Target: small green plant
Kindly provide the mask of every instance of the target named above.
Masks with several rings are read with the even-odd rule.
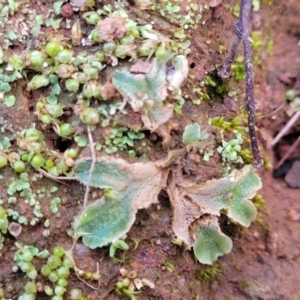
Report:
[[[110,130],[110,134],[111,135],[103,137],[105,138],[105,142],[103,146],[105,150],[105,152],[109,154],[112,153],[119,151],[123,151],[128,149],[128,147],[134,147],[134,141],[143,139],[145,137],[144,133],[139,132],[135,132],[125,127],[121,127],[119,128],[113,128]],[[130,150],[133,151],[135,150]]]
[[[193,246],[194,252],[195,255],[200,262],[204,264],[210,264],[215,261],[218,257],[222,255],[230,252],[232,248],[232,242],[230,238],[221,232],[218,222],[217,218],[211,217],[204,217],[198,225],[194,231],[195,235],[195,242]]]
[[[299,111],[300,107],[300,97],[295,89],[288,89],[286,93],[286,98],[289,102],[289,107],[287,111],[287,113],[290,117],[291,116],[296,112]]]
[[[7,233],[8,226],[9,222],[8,224],[7,214],[5,210],[1,205],[0,208],[0,251],[3,248],[4,236],[2,235]]]
[[[188,71],[188,66],[186,58],[183,56],[176,56],[172,62],[174,69],[173,73],[167,74],[166,71],[166,64],[173,55],[168,54],[163,60],[155,59],[148,66],[149,72],[145,74],[132,74],[126,67],[122,70],[116,70],[112,76],[112,82],[116,88],[122,95],[124,97],[124,101],[129,103],[134,111],[142,113],[142,120],[146,129],[154,130],[171,118],[174,107],[170,104],[165,102],[169,90],[177,91],[178,97],[180,97],[179,88],[184,79],[187,77]],[[176,99],[176,93],[173,92],[172,96]]]
[[[137,272],[135,270],[129,271],[123,268],[119,270],[122,277],[122,279],[117,282],[115,290],[118,294],[127,296],[128,297],[132,300],[133,300],[137,299],[136,295],[140,293],[141,293],[141,289],[146,286],[152,288],[154,288],[154,283],[149,280],[145,278],[140,278],[137,276]]]
[[[70,273],[70,269],[74,268],[73,261],[69,257],[69,256],[63,248],[57,245],[53,250],[51,256],[48,252],[48,258],[45,264],[43,264],[41,268],[40,273],[49,280],[52,284],[51,286],[47,285],[44,288],[46,295],[51,296],[56,299],[63,299],[68,285],[68,281]],[[83,294],[78,292],[78,294],[75,292],[69,294],[73,295],[71,299],[77,299],[81,300],[86,299]],[[78,299],[74,296],[78,295]]]
[[[206,130],[201,130],[200,124],[194,123],[186,126],[183,135],[183,143],[186,145],[196,143],[202,140],[208,139],[209,135]]]
[[[33,259],[36,257],[40,257],[44,258],[48,256],[49,254],[47,250],[45,251],[39,252],[39,251],[36,247],[29,245],[24,245],[20,243],[17,242],[16,245],[18,249],[14,256],[14,259],[17,264],[17,265],[30,279],[35,280],[37,276],[37,272],[33,264]]]
[[[28,175],[27,173],[21,173],[19,177],[19,179],[14,179],[9,185],[7,190],[7,194],[11,196],[18,192],[19,192],[21,196],[31,196],[32,194],[32,189],[31,191]]]
[[[35,299],[37,291],[36,278],[37,280],[38,273],[33,263],[34,258],[38,258],[43,259],[48,257],[49,253],[47,250],[39,251],[36,247],[29,245],[24,245],[17,242],[16,245],[18,249],[14,256],[14,261],[16,262],[17,266],[14,267],[14,270],[17,271],[19,267],[26,275],[30,280],[26,284],[24,288],[25,292],[18,299],[20,300]]]
[[[217,150],[221,155],[224,162],[244,163],[243,162],[243,161],[239,154],[239,153],[242,149],[243,139],[242,134],[236,130],[233,131],[234,135],[235,133],[235,138],[228,141],[223,140],[222,142],[222,146],[218,146]]]
[[[50,207],[52,212],[55,213],[59,212],[58,211],[58,205],[61,204],[61,199],[60,197],[56,197],[52,199],[51,202],[51,207]]]
[[[203,154],[203,161],[209,161],[210,157],[214,154],[215,139],[214,136],[209,134],[206,130],[202,130],[199,124],[195,123],[193,123],[186,126],[183,135],[183,142],[186,146],[186,150],[189,152],[191,151],[198,152],[202,154]]]
[[[194,184],[188,187],[180,185],[179,181],[171,183],[167,190],[174,208],[172,228],[178,238],[184,242],[189,247],[193,247],[195,255],[200,262],[206,264],[212,264],[218,256],[230,252],[232,245],[231,239],[222,233],[219,227],[218,218],[221,212],[225,213],[230,219],[244,226],[248,227],[255,219],[257,214],[255,206],[249,200],[255,195],[257,190],[261,188],[261,181],[251,166],[245,166],[242,170],[231,174],[230,179],[224,178],[208,181],[203,186]],[[188,202],[183,201],[184,197],[192,200]],[[187,210],[190,217],[186,218]],[[192,229],[192,236],[189,234]]]
[[[35,193],[32,191],[28,177],[28,173],[21,173],[18,179],[13,179],[9,185],[7,190],[7,194],[11,196],[8,200],[9,204],[16,204],[18,199],[14,196],[18,196],[23,198],[25,203],[32,207],[32,211],[34,215],[30,222],[31,225],[35,225],[43,216],[40,203],[37,198]],[[21,216],[19,212],[9,208],[8,211],[8,215],[12,217],[13,219],[18,221],[18,223],[27,225],[28,220],[25,216]]]
[[[76,237],[82,237],[84,243],[91,248],[102,247],[119,239],[128,232],[135,219],[135,215],[138,209],[145,208],[157,200],[157,196],[160,191],[162,184],[162,174],[158,168],[152,163],[144,164],[140,163],[130,164],[120,159],[111,159],[102,157],[96,164],[90,185],[96,187],[104,189],[104,196],[100,199],[93,203],[89,204],[77,218],[74,225]],[[75,177],[80,181],[86,184],[91,164],[91,160],[81,160],[76,163],[74,171]]]
[[[129,248],[128,244],[126,243],[122,240],[119,239],[111,243],[109,250],[109,255],[110,257],[114,257],[117,250],[117,249],[124,250],[128,250]]]
[[[173,272],[175,267],[174,266],[171,262],[166,262],[165,267],[166,270],[170,272]]]
[[[252,201],[256,208],[258,212],[257,218],[256,218],[255,222],[261,224],[263,223],[263,213],[268,214],[269,214],[269,212],[266,206],[265,200],[263,196],[260,194],[256,194],[252,200]]]

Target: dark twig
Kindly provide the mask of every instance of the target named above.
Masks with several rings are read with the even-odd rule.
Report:
[[[256,107],[255,103],[254,92],[254,80],[252,60],[252,54],[250,42],[249,28],[249,24],[251,8],[251,0],[241,0],[241,5],[239,18],[235,26],[236,38],[232,46],[228,57],[222,70],[218,73],[220,77],[224,78],[228,78],[230,73],[231,66],[233,62],[236,55],[237,49],[241,40],[244,48],[244,58],[246,77],[246,102],[248,118],[248,124],[251,147],[253,155],[253,165],[257,168],[262,167],[263,163],[262,159],[259,152],[255,130],[255,118],[254,116]]]
[[[278,143],[281,138],[287,133],[298,120],[300,117],[300,110],[298,110],[290,119],[287,123],[280,131],[272,141],[270,142],[270,146],[273,146]]]
[[[221,78],[226,79],[230,77],[231,75],[231,67],[234,61],[236,55],[237,49],[241,40],[241,38],[239,34],[237,34],[233,43],[226,61],[223,67],[218,73],[218,74]],[[237,29],[236,31],[237,23],[234,30],[236,33]]]
[[[297,149],[300,144],[300,135],[295,142],[293,144],[282,158],[275,167],[275,169],[279,168],[281,165],[285,163],[285,162],[289,157],[292,152],[296,149]]]

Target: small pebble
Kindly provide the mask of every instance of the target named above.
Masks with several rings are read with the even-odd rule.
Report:
[[[88,298],[90,300],[97,300],[98,299],[97,295],[93,294],[90,294]]]
[[[21,234],[22,230],[22,226],[19,224],[15,222],[11,222],[8,227],[8,229],[9,233],[15,237],[17,237]]]
[[[74,251],[77,255],[82,256],[84,256],[89,255],[90,251],[90,249],[84,245],[82,244],[76,244]]]
[[[43,231],[42,234],[44,237],[49,237],[50,235],[50,231],[51,230],[47,229]]]
[[[143,284],[140,278],[135,278],[134,280],[134,284],[137,290],[140,290],[143,286]]]
[[[269,231],[267,236],[266,243],[266,247],[267,251],[271,254],[276,254],[278,247],[278,233],[273,231]]]
[[[184,287],[186,283],[186,281],[184,277],[180,277],[178,280],[178,282],[179,286]]]
[[[260,233],[256,231],[253,233],[253,236],[257,239],[261,238],[260,237]]]
[[[284,179],[286,183],[287,183],[290,188],[300,188],[300,161],[295,161],[293,164],[291,169],[289,170]]]
[[[211,290],[214,292],[215,292],[219,289],[219,285],[217,281],[214,281],[211,286]]]
[[[143,278],[141,280],[144,286],[147,286],[152,289],[155,288],[155,284],[151,281],[149,279]]]
[[[272,189],[273,187],[273,190],[277,192],[281,190],[282,190],[282,186],[278,183],[274,183],[276,184],[273,184]]]
[[[225,106],[229,111],[234,112],[238,112],[239,108],[238,110],[238,106],[237,104],[234,100],[234,99],[228,96],[226,98],[225,96],[224,103]]]
[[[38,293],[39,292],[43,292],[44,291],[44,287],[42,283],[40,282],[37,282],[36,284]]]
[[[265,245],[261,243],[257,245],[257,248],[262,251],[265,251]]]
[[[197,153],[189,153],[188,156],[189,159],[196,162],[200,162],[201,160],[201,156]]]
[[[297,211],[292,209],[293,210],[288,211],[287,215],[289,219],[289,220],[294,221],[299,221],[300,219],[300,215]]]

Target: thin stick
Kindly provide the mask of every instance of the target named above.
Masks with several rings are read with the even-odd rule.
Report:
[[[72,262],[74,266],[74,270],[78,279],[82,281],[84,283],[91,288],[95,290],[99,290],[100,286],[100,278],[98,281],[98,286],[96,287],[88,283],[88,282],[81,278],[78,272],[79,268],[76,267],[76,264],[72,254],[73,253],[73,249],[77,241],[77,240],[78,239],[74,240],[73,244],[70,250],[70,254],[69,255],[68,251],[64,251],[65,253]],[[97,261],[97,274],[99,274],[99,265]]]
[[[289,156],[300,144],[300,135],[297,139],[289,149],[279,162],[276,166],[275,169],[276,169],[282,165],[289,157]]]
[[[289,130],[295,123],[298,119],[300,116],[300,110],[298,110],[292,117],[288,122],[281,130],[274,139],[270,142],[270,146],[274,146]]]
[[[278,108],[271,112],[264,114],[266,115],[261,115],[257,117],[257,119],[261,119],[273,116],[280,112],[284,107],[285,105],[285,103],[282,103]]]
[[[61,181],[68,180],[77,180],[77,178],[75,177],[67,177],[53,176],[42,169],[40,168],[36,168],[37,171],[44,176],[52,180],[60,183],[69,187],[71,186]]]
[[[87,180],[85,193],[84,197],[83,208],[85,208],[87,204],[88,200],[89,193],[90,189],[90,184],[95,165],[96,158],[94,146],[93,139],[90,127],[91,126],[87,126],[88,136],[91,153],[92,157],[92,161],[91,166],[89,172],[88,180]]]
[[[251,6],[251,0],[241,0],[241,4],[240,13],[238,21],[235,26],[235,32],[237,36],[232,46],[227,60],[223,68],[219,73],[220,77],[227,78],[229,75],[231,66],[235,57],[238,46],[241,40],[243,43],[244,51],[244,55],[246,78],[246,98],[245,100],[247,109],[248,119],[248,124],[251,147],[254,161],[253,160],[253,165],[257,168],[262,167],[263,161],[261,157],[259,152],[255,130],[255,118],[254,116],[256,107],[255,103],[254,92],[254,80],[252,60],[252,55],[250,41],[249,29],[249,25]]]
[[[252,61],[252,54],[250,42],[249,29],[249,25],[251,6],[251,0],[242,0],[242,5],[245,8],[241,12],[241,20],[242,25],[241,30],[243,30],[243,34],[242,39],[244,47],[244,52],[246,72],[246,101],[248,117],[248,123],[251,145],[254,161],[253,163],[255,167],[259,168],[263,166],[263,161],[261,157],[259,152],[255,130],[255,115],[256,105],[254,95],[254,75]]]
[[[223,67],[218,73],[218,74],[222,79],[226,79],[230,77],[232,72],[230,71],[236,55],[237,49],[241,40],[241,37],[237,34],[228,55],[226,62],[225,62]],[[236,23],[234,31],[236,32],[236,29],[237,25]]]

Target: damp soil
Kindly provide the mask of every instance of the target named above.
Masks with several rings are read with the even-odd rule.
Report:
[[[274,179],[271,170],[258,170],[263,182],[263,187],[259,193],[265,198],[265,206],[260,210],[258,219],[247,230],[232,224],[224,217],[222,221],[222,229],[234,240],[232,252],[220,258],[212,267],[204,266],[197,262],[191,251],[185,251],[172,242],[174,235],[171,228],[172,212],[167,194],[163,190],[159,197],[159,204],[138,212],[136,221],[126,238],[131,250],[117,252],[115,259],[109,259],[108,248],[92,250],[84,246],[79,240],[75,246],[73,252],[77,267],[94,273],[99,265],[101,277],[98,288],[96,282],[91,282],[98,289],[93,289],[78,279],[75,274],[71,273],[68,288],[81,288],[88,299],[110,300],[127,298],[114,292],[116,283],[120,278],[120,268],[135,270],[140,278],[146,278],[154,282],[155,289],[146,288],[138,295],[139,299],[161,299],[246,300],[250,299],[265,300],[293,300],[300,299],[299,285],[300,247],[300,190],[289,188],[282,178]],[[272,5],[263,5],[260,11],[252,15],[252,27],[261,32],[262,39],[267,38],[273,41],[274,45],[271,52],[264,49],[258,54],[260,62],[255,65],[255,94],[260,114],[257,123],[260,146],[264,157],[269,157],[274,167],[300,133],[300,125],[296,123],[275,148],[268,147],[269,142],[281,129],[289,119],[284,109],[286,105],[285,91],[292,86],[300,71],[300,48],[298,44],[300,37],[299,0],[279,1],[274,0]],[[173,130],[169,148],[175,148],[180,142],[183,129],[189,122],[207,123],[208,118],[219,116],[232,119],[244,105],[243,94],[239,98],[238,107],[232,107],[229,102],[217,96],[209,102],[203,101],[199,106],[193,105],[191,101],[194,96],[191,87],[201,82],[206,74],[214,74],[216,67],[222,65],[226,57],[226,53],[218,53],[217,48],[220,43],[229,49],[234,37],[232,30],[236,18],[228,11],[220,9],[207,12],[202,19],[203,24],[192,34],[191,54],[189,55],[190,73],[194,77],[186,81],[183,90],[189,95],[182,109],[182,115],[176,118],[177,127]],[[59,187],[57,194],[63,201],[57,214],[52,214],[49,208],[50,197],[46,196],[40,200],[44,217],[51,222],[49,238],[43,235],[44,227],[42,223],[35,226],[24,226],[22,233],[16,240],[21,243],[33,245],[39,248],[52,250],[57,245],[70,250],[73,241],[66,233],[80,210],[85,188],[77,182],[68,182],[67,186],[44,178],[31,185],[34,192],[43,187],[50,188],[54,185]],[[39,97],[38,93],[28,94],[22,84],[14,87],[17,94],[17,109],[6,108],[0,103],[0,113],[13,130],[18,131],[37,121],[37,117],[33,113],[33,108]],[[17,299],[22,292],[26,279],[21,271],[12,272],[16,238],[7,235],[0,259],[0,286],[4,288],[7,298]],[[203,181],[220,176],[219,157],[213,157],[209,163],[199,164],[194,156],[185,163],[185,176]],[[166,155],[166,149],[161,146],[161,139],[154,134],[147,133],[154,150],[149,159],[158,160]],[[64,151],[67,146],[50,131],[44,131],[48,148]],[[0,188],[0,198],[6,197],[6,185],[14,175],[11,170],[6,169],[0,173],[7,181]],[[28,207],[18,204],[17,211],[25,213]],[[36,299],[50,299],[43,293],[38,293]],[[300,147],[294,151],[293,157],[300,156]],[[51,283],[39,278],[43,285]],[[233,6],[234,1],[223,1]],[[244,82],[239,87],[244,90]],[[284,82],[283,78],[290,78]]]

